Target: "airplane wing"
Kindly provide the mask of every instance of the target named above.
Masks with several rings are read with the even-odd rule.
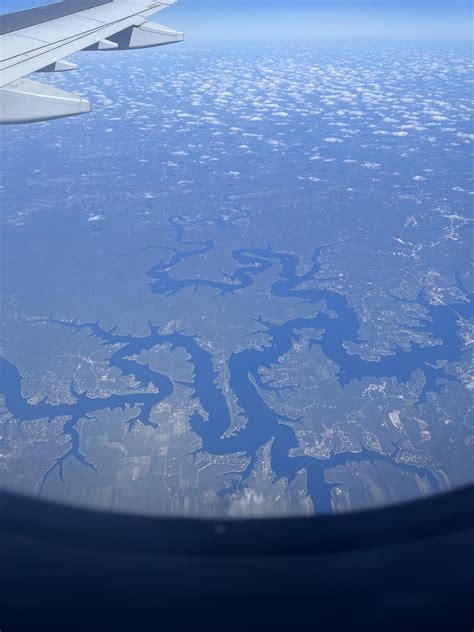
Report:
[[[182,41],[185,36],[181,33],[147,20],[151,16],[175,4],[177,0],[65,0],[57,4],[0,16],[0,123],[25,123],[52,119],[89,112],[91,108],[90,102],[79,96],[42,83],[24,78],[32,73],[72,70],[78,67],[64,58],[78,51],[111,51],[153,47]]]

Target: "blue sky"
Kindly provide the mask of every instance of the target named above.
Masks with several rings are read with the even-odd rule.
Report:
[[[191,39],[199,40],[220,38],[287,39],[314,37],[319,38],[333,37],[351,39],[377,38],[382,39],[469,39],[472,26],[472,12],[470,0],[181,0],[179,4],[160,16],[160,21],[184,29]],[[0,0],[2,12],[46,4],[47,0]]]

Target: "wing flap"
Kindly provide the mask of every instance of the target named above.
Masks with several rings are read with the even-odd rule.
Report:
[[[0,123],[28,123],[53,119],[90,112],[91,108],[89,101],[75,94],[66,92],[55,87],[30,80],[22,79],[0,89]]]

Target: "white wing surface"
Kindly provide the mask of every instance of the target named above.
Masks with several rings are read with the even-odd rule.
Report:
[[[22,123],[46,120],[89,112],[91,108],[89,101],[76,95],[24,77],[36,72],[55,72],[75,69],[76,65],[63,58],[81,50],[100,51],[124,50],[158,46],[183,41],[184,34],[149,21],[149,17],[175,4],[177,0],[65,0],[61,3],[0,16],[0,123]]]

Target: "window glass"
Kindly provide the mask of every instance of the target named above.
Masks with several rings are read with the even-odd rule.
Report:
[[[419,498],[473,482],[472,361],[472,128],[471,121],[472,73],[470,49],[458,40],[376,40],[306,37],[210,40],[197,34],[184,44],[147,51],[75,55],[78,71],[35,79],[90,98],[94,112],[77,118],[1,128],[0,486],[5,489],[95,508],[163,515],[257,517],[351,511]],[[183,2],[173,21],[187,13]],[[213,17],[211,4],[203,4],[209,20]]]

